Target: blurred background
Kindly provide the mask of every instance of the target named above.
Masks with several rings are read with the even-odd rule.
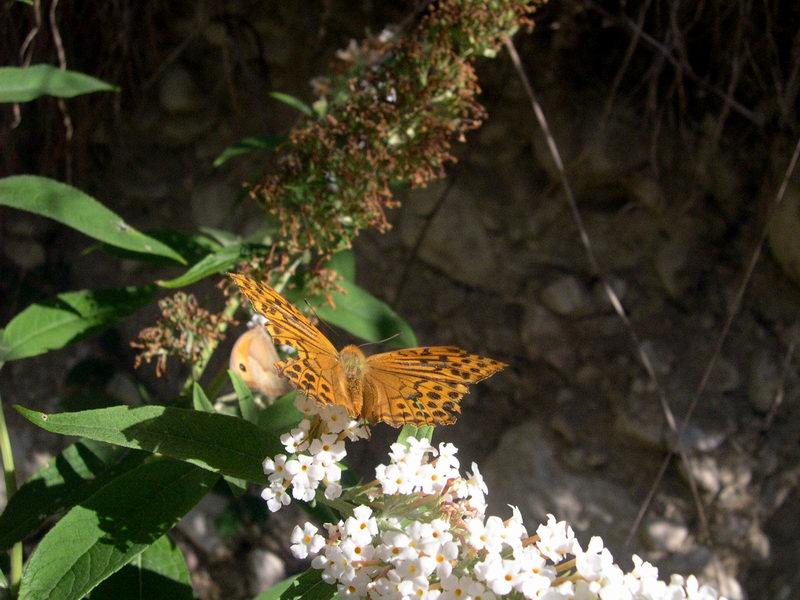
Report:
[[[412,325],[422,344],[452,344],[508,362],[512,367],[472,390],[457,425],[437,430],[436,440],[455,442],[464,465],[477,461],[488,480],[491,511],[505,515],[508,503],[519,505],[529,524],[552,513],[574,525],[582,542],[600,534],[619,560],[636,552],[667,573],[697,573],[732,599],[787,599],[800,597],[800,461],[800,175],[792,175],[780,204],[775,201],[800,133],[800,4],[765,0],[554,0],[535,13],[536,28],[516,35],[515,44],[559,148],[600,273],[592,269],[556,167],[517,72],[505,51],[476,65],[488,119],[455,150],[458,159],[444,178],[422,190],[398,193],[403,206],[391,212],[389,233],[366,232],[356,241],[357,282],[390,305]],[[286,134],[298,117],[296,111],[268,96],[275,90],[312,102],[311,78],[329,72],[338,50],[419,10],[412,2],[273,1],[179,2],[116,0],[94,4],[41,0],[38,26],[29,5],[6,2],[0,26],[2,64],[18,64],[25,39],[36,62],[66,65],[121,86],[121,93],[28,103],[16,114],[8,104],[0,107],[0,174],[36,173],[69,182],[99,199],[142,231],[167,225],[188,231],[204,226],[246,234],[259,228],[264,215],[241,187],[264,173],[264,154],[252,153],[213,167],[220,151],[245,136]],[[288,532],[304,515],[291,509],[269,517],[255,491],[237,500],[211,494],[180,526],[176,538],[188,555],[196,587],[204,598],[244,598],[303,567],[287,550]],[[0,324],[35,300],[70,289],[132,285],[178,274],[176,270],[89,251],[88,239],[51,221],[0,207]],[[0,373],[4,401],[43,410],[66,410],[84,390],[70,384],[77,368],[93,373],[95,397],[135,403],[143,392],[164,402],[187,373],[176,364],[159,380],[149,366],[135,370],[131,340],[159,316],[152,305],[105,334],[61,351],[9,364]],[[31,473],[67,442],[10,415],[15,452],[24,474]],[[683,443],[691,474],[676,456],[647,503],[663,461],[675,447],[664,405],[681,421],[716,355]],[[381,425],[372,441],[353,450],[357,466],[366,476],[396,432]],[[205,306],[222,306],[220,292],[211,283],[193,290]],[[608,301],[605,280],[626,309],[636,338]],[[764,249],[750,277],[746,269],[757,248]],[[645,355],[659,385],[641,364]],[[714,350],[729,324],[720,353]],[[735,300],[746,280],[741,307]]]

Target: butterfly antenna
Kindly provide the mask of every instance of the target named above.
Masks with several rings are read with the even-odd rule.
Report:
[[[398,332],[391,336],[382,340],[377,341],[373,342],[367,342],[359,345],[358,347],[362,347],[370,345],[379,344],[381,344],[389,341],[395,338],[399,337],[400,333]]]
[[[303,300],[307,306],[317,319],[318,323],[326,330],[330,333],[332,337],[337,338],[339,337],[339,333],[334,330],[327,322],[320,318],[316,310],[307,298]]]

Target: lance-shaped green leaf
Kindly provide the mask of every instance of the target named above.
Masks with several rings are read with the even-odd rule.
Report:
[[[257,423],[259,416],[259,410],[255,402],[252,392],[239,375],[235,372],[229,369],[228,374],[234,388],[239,404],[241,414],[243,418],[252,423]]]
[[[213,167],[218,167],[234,157],[258,150],[269,150],[274,148],[287,139],[285,136],[259,136],[257,137],[246,137],[224,150],[213,162]]]
[[[89,596],[89,600],[138,600],[153,599],[190,600],[194,598],[189,571],[180,549],[167,536],[163,536],[122,568],[100,584]]]
[[[355,274],[356,268],[354,255],[351,249],[346,249],[335,253],[324,267],[335,271],[345,279],[351,282],[355,282]]]
[[[35,531],[50,517],[65,510],[86,499],[118,475],[138,466],[148,455],[144,453],[87,440],[72,444],[51,460],[47,466],[41,469],[22,485],[10,500],[0,518],[0,550],[6,549]]]
[[[70,413],[47,414],[16,406],[17,410],[28,420],[45,430],[65,435],[73,435],[117,445],[149,451],[192,463],[205,469],[259,483],[267,482],[262,467],[263,458],[279,453],[282,447],[277,437],[269,435],[257,426],[240,418],[216,413],[212,414],[194,410],[160,406],[129,407],[121,406]]]
[[[253,600],[327,600],[335,595],[336,587],[325,582],[321,579],[321,570],[309,569],[303,573],[290,577],[258,595]]]
[[[323,301],[318,304],[317,311],[319,317],[365,340],[376,342],[395,336],[389,343],[395,347],[409,347],[417,345],[416,337],[410,326],[386,304],[356,284],[346,279],[340,279],[337,283],[344,291],[334,291],[330,294],[336,308]]]
[[[161,537],[208,492],[217,479],[217,475],[183,462],[157,457],[115,479],[91,497],[69,511],[42,540],[29,560],[23,574],[18,600],[79,600],[106,578],[117,571]]]
[[[216,252],[209,254],[178,277],[168,280],[161,280],[157,282],[161,287],[168,288],[177,288],[186,286],[196,282],[204,278],[227,270],[237,263],[242,255],[244,248],[241,244],[236,244],[229,246],[225,246]]]
[[[295,407],[294,403],[296,395],[296,391],[292,391],[279,398],[272,404],[268,406],[258,414],[258,423],[260,427],[270,434],[277,437],[295,427],[302,420],[303,416],[301,412]]]
[[[270,92],[269,95],[273,98],[295,109],[308,116],[313,116],[314,113],[312,108],[305,102],[291,95],[280,92]]]
[[[70,98],[81,95],[97,92],[119,91],[118,87],[83,73],[67,70],[62,70],[55,66],[44,64],[39,64],[26,67],[0,67],[0,103],[8,103],[27,102],[43,96],[51,96],[63,98]]]
[[[136,230],[118,215],[90,196],[72,186],[44,177],[29,175],[19,175],[0,179],[0,204],[50,218],[107,244],[135,252],[165,257],[186,265],[185,260],[170,247],[159,241]]]
[[[196,410],[211,413],[215,412],[214,406],[210,401],[201,386],[196,381],[193,384],[192,392],[193,408]]]
[[[38,355],[67,345],[99,331],[128,316],[151,301],[155,291],[153,286],[103,290],[85,290],[63,293],[53,298],[32,304],[14,317],[0,334],[0,361],[8,361]]]

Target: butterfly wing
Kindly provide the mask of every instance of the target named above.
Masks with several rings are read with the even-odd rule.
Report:
[[[367,367],[364,377],[364,417],[371,422],[383,421],[393,426],[408,424],[450,424],[456,422],[457,414],[461,412],[460,401],[468,391],[468,384],[479,382],[506,367],[504,363],[469,353],[457,347],[439,346],[406,349],[374,355],[367,358]]]
[[[275,366],[298,389],[323,404],[341,404],[348,406],[350,402],[346,387],[342,385],[341,366],[338,353],[332,344],[298,309],[269,286],[239,274],[229,274],[241,291],[251,302],[255,311],[267,318],[266,326],[275,343],[289,345],[297,350],[297,359],[276,362]]]

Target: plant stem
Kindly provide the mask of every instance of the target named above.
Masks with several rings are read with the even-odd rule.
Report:
[[[17,491],[16,475],[11,443],[6,423],[1,398],[0,401],[0,454],[2,457],[7,503]],[[21,579],[23,562],[23,553],[22,542],[20,541],[12,546],[10,557],[10,584],[13,597],[16,597],[19,587]]]
[[[181,392],[181,396],[188,396],[191,392],[192,386],[194,382],[199,381],[220,341],[216,340],[208,344],[203,351],[197,363],[192,367],[191,374],[184,383]],[[217,329],[218,334],[223,334],[226,330],[228,326],[227,318],[233,316],[240,305],[240,296],[237,294],[232,294],[227,300],[223,312],[223,316]]]

